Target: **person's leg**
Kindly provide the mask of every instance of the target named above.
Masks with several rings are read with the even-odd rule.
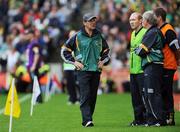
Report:
[[[100,77],[100,73],[98,72],[92,72],[91,75],[90,90],[90,102],[91,114],[93,115],[95,108],[97,95],[97,91],[99,86]]]
[[[80,95],[79,81],[77,79],[77,75],[76,71],[74,71],[75,83],[75,87],[76,93],[77,101],[79,101]]]
[[[89,73],[88,72],[78,71],[77,72],[77,80],[79,81],[80,95],[80,108],[82,116],[82,125],[84,126],[86,125],[88,121],[92,121],[92,116],[91,109],[89,103],[90,105],[90,77],[91,77]]]
[[[147,68],[145,70],[145,85],[147,96],[146,102],[147,106],[147,113],[148,111],[147,118],[148,118],[147,121],[149,125],[154,125],[156,123],[161,123],[159,124],[164,125],[165,121],[165,116],[163,112],[162,105],[161,86],[162,88],[162,65],[150,64],[152,65],[147,66]]]
[[[135,78],[136,84],[136,88],[134,89],[137,89],[136,94],[137,97],[134,98],[134,101],[135,99],[137,104],[135,108],[136,113],[135,115],[135,119],[137,119],[143,123],[145,122],[145,105],[144,103],[146,102],[143,102],[143,98],[144,94],[143,95],[144,80],[144,73],[140,73],[142,74],[137,74]]]
[[[34,78],[35,75],[37,77],[40,89],[41,92],[39,96],[38,96],[36,101],[39,103],[43,103],[42,88],[41,90],[40,80],[39,82],[40,77],[38,73],[38,69],[37,68],[34,72],[30,72],[30,74],[32,82],[32,86],[33,86]]]
[[[69,96],[69,102],[74,103],[77,101],[76,91],[75,86],[75,82],[74,71],[72,70],[66,70],[68,71],[64,71],[67,84],[67,89]]]
[[[167,118],[169,125],[175,125],[174,114],[174,106],[173,91],[173,79],[175,71],[176,70],[172,70],[164,69],[163,72],[163,83],[162,92],[163,104],[164,108]]]
[[[145,118],[144,120],[145,109],[144,104],[142,98],[142,91],[144,84],[144,74],[131,74],[130,77],[130,86],[131,90],[132,104],[134,112],[134,120],[131,124],[131,125],[135,125],[136,123],[136,125],[144,123]]]

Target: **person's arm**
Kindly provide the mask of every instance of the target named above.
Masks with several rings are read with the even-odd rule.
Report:
[[[135,54],[139,55],[141,57],[146,57],[146,56],[149,52],[151,48],[155,43],[157,39],[157,34],[154,34],[154,32],[152,32],[144,36],[142,42],[139,46],[139,48],[138,46],[135,50]]]
[[[104,66],[102,65],[108,65],[110,61],[109,51],[110,51],[109,47],[105,39],[102,37],[102,50],[100,56],[101,57],[99,63],[98,62],[98,67],[101,68]]]
[[[172,30],[168,30],[165,35],[166,40],[165,38],[165,40],[167,44],[168,42],[169,46],[174,53],[176,57],[177,63],[180,67],[180,45],[178,40],[177,37],[176,33]]]
[[[32,49],[34,53],[33,63],[30,69],[31,72],[34,72],[38,63],[40,57],[39,48],[38,46],[34,46],[36,47],[32,47],[34,48]]]
[[[76,35],[73,36],[67,40],[63,46],[62,45],[61,52],[61,56],[63,60],[67,63],[73,64],[76,68],[78,70],[82,69],[84,67],[83,64],[79,63],[81,62],[76,61],[72,54],[73,50],[74,52],[76,48]]]
[[[172,49],[170,50],[177,51],[179,48],[180,50],[180,48],[176,34],[173,30],[168,30],[165,35],[165,41],[170,45],[168,46]]]
[[[75,59],[72,55],[72,51],[76,50],[75,49],[75,42],[76,36],[75,35],[73,36],[66,41],[64,45],[63,43],[63,46],[61,48],[61,56],[63,60],[67,63],[74,64],[75,60]]]

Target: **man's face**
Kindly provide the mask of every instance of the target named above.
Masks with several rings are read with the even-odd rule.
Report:
[[[95,29],[96,28],[97,18],[92,18],[91,20],[84,22],[85,27],[91,30]]]
[[[138,16],[138,14],[135,14],[135,13],[131,15],[129,19],[129,22],[132,29],[135,30],[142,24],[142,18],[141,20]]]

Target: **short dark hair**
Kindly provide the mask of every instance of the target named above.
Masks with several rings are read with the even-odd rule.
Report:
[[[159,7],[160,8],[156,8],[154,11],[155,14],[158,18],[160,16],[164,22],[165,20],[166,22],[166,12],[163,8]]]

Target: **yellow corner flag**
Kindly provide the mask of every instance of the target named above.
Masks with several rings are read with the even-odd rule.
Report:
[[[6,104],[4,112],[5,115],[10,115],[11,117],[11,108],[12,110],[12,116],[18,118],[19,118],[21,111],[20,105],[18,99],[18,97],[15,85],[14,84],[14,80],[12,84],[11,82],[11,85],[8,95],[6,102]],[[12,104],[12,109],[11,107]]]

